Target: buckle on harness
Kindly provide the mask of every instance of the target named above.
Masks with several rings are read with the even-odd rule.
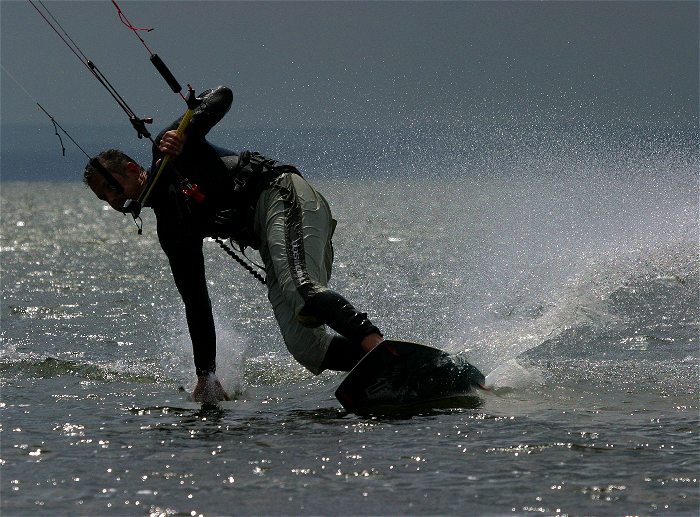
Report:
[[[197,203],[201,203],[205,200],[205,195],[200,191],[198,185],[190,183],[187,180],[180,185],[180,191],[187,197],[193,199]]]

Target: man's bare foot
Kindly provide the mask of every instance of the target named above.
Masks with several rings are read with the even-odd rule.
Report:
[[[367,353],[369,352],[382,342],[385,339],[379,334],[373,333],[368,335],[362,340],[361,345],[362,349]]]
[[[228,401],[230,398],[222,386],[215,374],[212,373],[204,376],[198,376],[197,384],[192,394],[192,401],[213,404],[220,401]]]

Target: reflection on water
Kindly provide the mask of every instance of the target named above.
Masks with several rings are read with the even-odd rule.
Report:
[[[344,411],[332,395],[343,377],[329,372],[315,378],[292,361],[282,344],[263,290],[211,247],[205,245],[211,295],[220,337],[218,374],[237,391],[235,400],[204,406],[186,400],[193,378],[191,352],[180,301],[155,238],[153,217],[144,213],[146,234],[138,239],[130,226],[71,184],[41,189],[3,183],[2,251],[3,281],[1,375],[1,490],[3,515],[156,515],[441,514],[644,514],[695,515],[699,503],[697,481],[700,428],[697,399],[698,261],[693,196],[684,179],[672,178],[657,189],[654,179],[613,174],[584,181],[540,177],[525,170],[512,177],[469,177],[451,182],[419,180],[409,182],[343,181],[321,184],[341,222],[336,235],[335,286],[379,321],[386,335],[440,346],[465,356],[494,380],[493,390],[438,406],[358,415]],[[63,206],[75,207],[67,220]]]

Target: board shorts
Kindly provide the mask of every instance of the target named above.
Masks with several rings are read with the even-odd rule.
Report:
[[[286,173],[277,178],[271,186],[262,193],[256,205],[254,230],[260,241],[259,251],[265,267],[267,279],[268,296],[287,348],[298,362],[315,374],[323,372],[322,363],[333,337],[324,325],[312,326],[299,315],[308,297],[325,289],[330,279],[333,259],[332,237],[336,226],[327,200],[299,175]]]

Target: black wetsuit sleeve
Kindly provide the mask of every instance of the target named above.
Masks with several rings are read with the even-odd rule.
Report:
[[[185,131],[187,138],[188,144],[194,145],[203,140],[211,129],[224,117],[231,107],[233,96],[232,91],[223,85],[218,87],[204,92],[197,97],[201,100],[201,104],[195,109],[191,120]],[[168,131],[177,129],[183,117],[180,117],[160,132],[156,138],[152,149],[153,155],[153,163],[152,170],[155,170],[155,162],[164,155],[158,150],[158,145],[164,133]]]
[[[204,92],[198,97],[201,101],[200,105],[195,109],[191,120],[186,130],[187,138],[203,139],[214,126],[224,117],[231,107],[233,96],[232,91],[223,85],[218,87]]]
[[[168,258],[175,283],[184,303],[186,318],[193,349],[194,362],[197,375],[205,375],[216,371],[216,335],[211,305],[206,282],[204,261],[202,249],[203,238],[186,230],[178,234],[171,225],[159,223],[163,218],[159,216],[158,233],[160,243]]]

